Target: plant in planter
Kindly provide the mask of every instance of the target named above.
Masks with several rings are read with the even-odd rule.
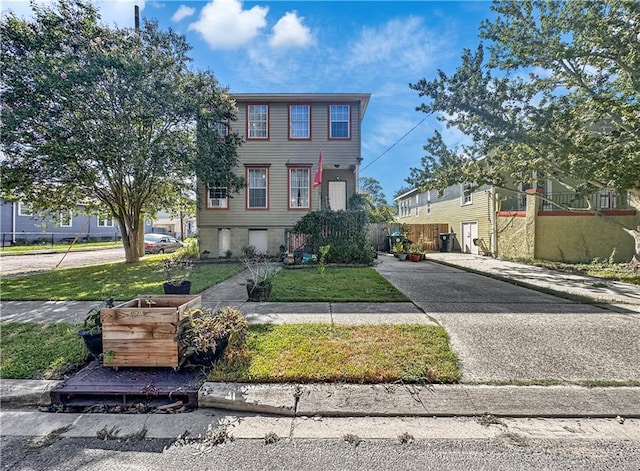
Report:
[[[231,307],[224,307],[215,311],[210,308],[200,308],[192,309],[186,312],[177,332],[176,341],[184,347],[184,357],[193,364],[208,365],[222,357],[225,349],[229,346],[240,345],[245,341],[247,330],[247,321],[239,311]]]
[[[96,359],[103,353],[102,336],[101,307],[113,307],[113,299],[108,298],[99,306],[93,307],[88,313],[83,322],[83,328],[78,331],[78,335],[82,338],[88,351],[93,358]]]
[[[408,252],[408,257],[410,261],[417,262],[421,261],[423,255],[422,250],[420,246],[416,244],[413,244],[409,247]]]
[[[165,283],[163,284],[164,294],[190,294],[191,283],[188,279],[193,269],[193,261],[189,258],[183,256],[181,257],[172,257],[168,258],[163,261],[163,271],[165,278]]]
[[[398,259],[403,261],[406,260],[407,256],[407,251],[404,244],[402,242],[398,242],[393,245],[393,247],[392,251],[394,252],[394,257],[395,255]]]
[[[242,260],[250,275],[246,284],[249,301],[266,301],[270,299],[273,280],[281,267],[275,264],[265,255],[256,254],[252,246],[242,249],[245,254]]]

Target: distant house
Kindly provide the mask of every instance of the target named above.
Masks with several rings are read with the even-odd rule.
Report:
[[[2,241],[2,246],[18,245],[38,243],[51,243],[63,241],[72,241],[77,237],[80,242],[93,241],[116,241],[121,239],[120,229],[112,217],[106,215],[102,217],[98,216],[85,214],[81,205],[78,206],[77,211],[67,211],[59,212],[57,217],[48,216],[42,217],[32,211],[29,206],[21,202],[11,202],[0,198],[0,229]],[[152,232],[152,221],[145,221],[145,231]]]
[[[634,240],[614,224],[610,224],[588,211],[586,201],[554,181],[544,178],[534,178],[531,184],[515,185],[518,191],[511,191],[491,186],[474,187],[470,184],[459,184],[448,187],[443,192],[412,190],[396,198],[399,209],[398,222],[408,224],[442,223],[448,224],[454,239],[453,250],[475,254],[483,253],[516,258],[530,258],[574,262],[588,262],[596,258],[608,258],[612,256],[617,261],[629,261],[634,253]],[[626,227],[632,228],[640,224],[640,202],[630,202],[626,194],[620,194],[611,189],[602,189],[591,196],[591,207]]]
[[[238,151],[240,164],[235,171],[246,179],[247,188],[239,193],[231,193],[225,187],[207,188],[199,181],[199,204],[197,220],[201,250],[208,250],[212,256],[222,257],[229,252],[238,256],[243,246],[253,245],[258,252],[277,254],[281,245],[286,245],[287,233],[304,214],[319,209],[345,210],[350,197],[358,192],[359,167],[361,160],[361,125],[370,98],[370,94],[234,94],[238,109],[237,120],[229,125],[246,140]],[[313,185],[316,177],[320,179],[318,186]]]

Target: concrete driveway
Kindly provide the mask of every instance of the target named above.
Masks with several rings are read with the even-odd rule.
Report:
[[[497,383],[518,381],[529,382],[552,380],[571,382],[604,381],[640,381],[640,314],[622,309],[574,302],[473,273],[427,261],[416,263],[399,261],[392,257],[382,257],[377,270],[411,299],[421,309],[446,328],[453,348],[462,362],[463,382]]]

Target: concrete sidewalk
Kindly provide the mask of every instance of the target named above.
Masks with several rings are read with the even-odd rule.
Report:
[[[463,380],[470,383],[531,382],[550,380],[569,382],[605,381],[632,383],[640,380],[640,287],[609,282],[466,254],[434,253],[427,256],[427,263],[400,262],[392,256],[381,255],[377,269],[413,301],[404,303],[246,303],[245,275],[241,273],[203,292],[203,304],[213,307],[231,305],[239,308],[252,323],[332,322],[344,324],[389,323],[412,323],[433,324],[435,320],[447,329],[454,349],[462,361]],[[640,387],[585,388],[576,386],[481,386],[474,384],[424,386],[327,384],[321,385],[248,385],[207,383],[201,390],[202,406],[288,415],[390,415],[443,416],[492,414],[497,415],[575,417],[640,417]],[[5,302],[0,315],[1,321],[68,322],[80,323],[86,313],[96,302]],[[14,382],[5,380],[0,383],[3,405],[35,404],[48,399],[48,391],[58,382]],[[616,303],[587,305],[570,301],[577,298],[596,303]],[[542,289],[546,294],[526,290],[516,285]],[[551,292],[561,294],[564,298],[552,297]],[[511,281],[508,285],[491,278]]]

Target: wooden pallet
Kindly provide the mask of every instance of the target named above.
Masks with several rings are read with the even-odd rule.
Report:
[[[132,300],[114,307],[101,309],[103,349],[103,366],[120,367],[170,367],[177,369],[182,365],[184,350],[175,339],[179,325],[186,311],[201,306],[201,297],[194,295],[142,295]]]

